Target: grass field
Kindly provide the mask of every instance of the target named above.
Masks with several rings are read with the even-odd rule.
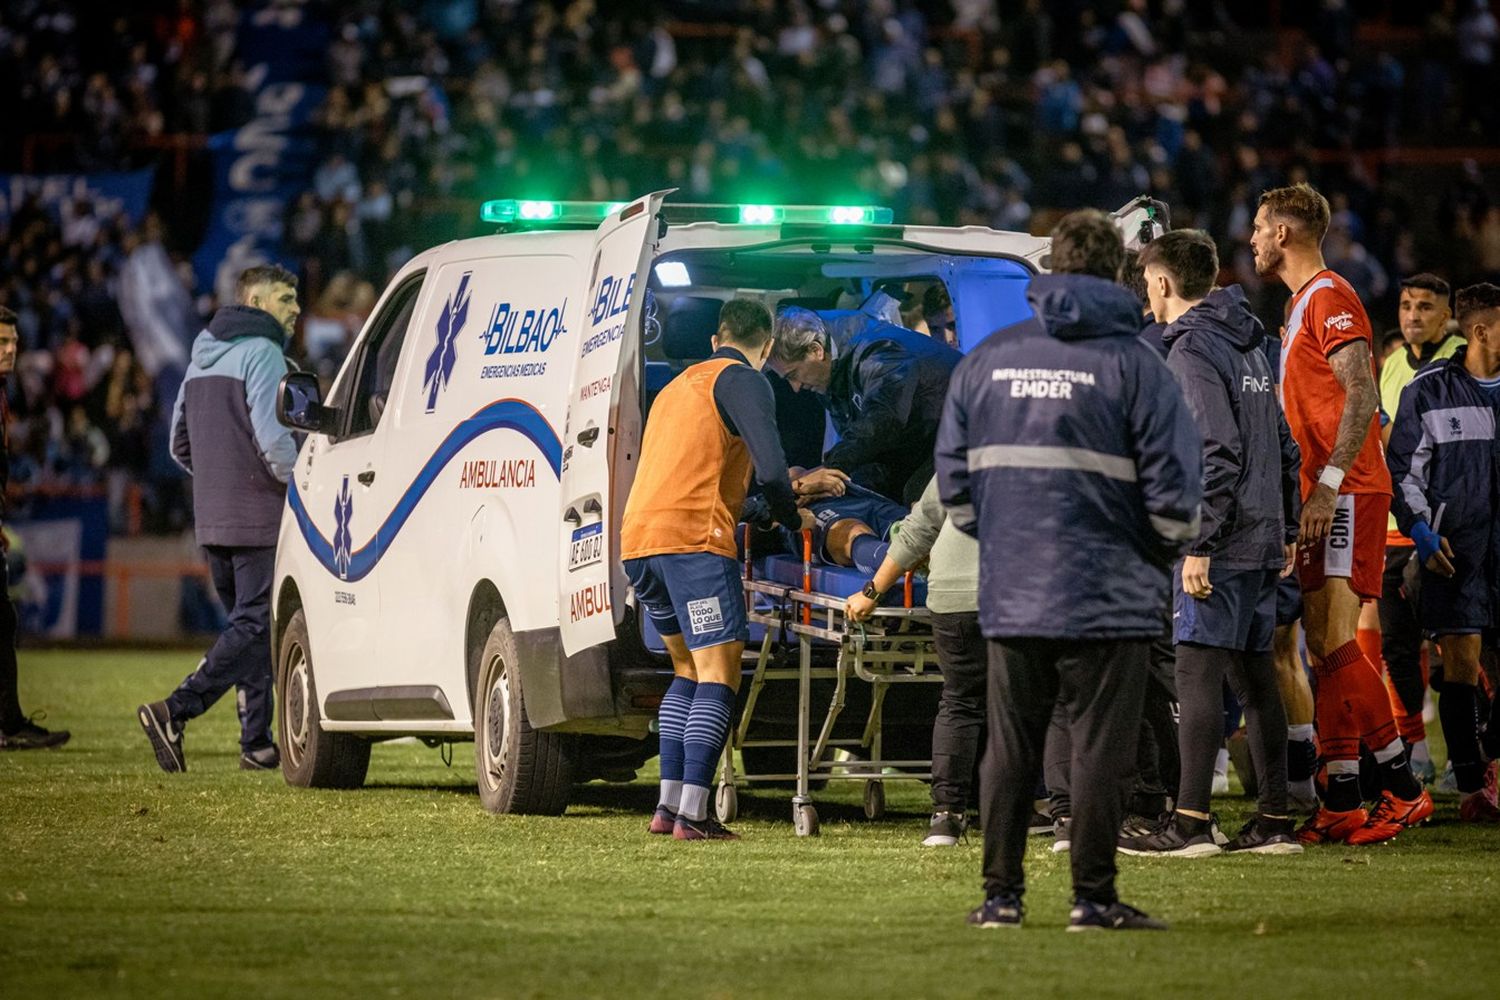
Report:
[[[978,900],[978,839],[951,851],[919,848],[927,807],[924,786],[894,782],[886,821],[864,822],[853,783],[822,797],[823,837],[797,841],[782,793],[743,797],[740,844],[679,844],[643,833],[653,786],[585,786],[563,819],[487,816],[473,791],[471,747],[458,744],[449,770],[435,751],[409,744],[376,747],[367,788],[350,794],[289,789],[278,775],[239,772],[232,704],[222,704],[188,731],[186,775],[160,773],[132,715],[138,701],[163,696],[194,664],[197,655],[39,652],[22,655],[22,702],[75,734],[62,751],[0,754],[0,995],[558,997],[949,996],[1495,996],[1500,919],[1500,829],[1461,829],[1450,801],[1430,826],[1377,849],[1321,849],[1297,858],[1221,858],[1199,861],[1121,859],[1124,898],[1174,923],[1171,934],[1066,935],[1067,861],[1034,841],[1027,927],[1020,932],[970,930],[962,917]],[[1227,798],[1223,822],[1236,828],[1249,803]]]

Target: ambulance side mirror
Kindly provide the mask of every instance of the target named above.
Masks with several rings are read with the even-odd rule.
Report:
[[[323,405],[318,377],[312,372],[296,371],[285,374],[279,385],[277,401],[277,419],[282,425],[294,430],[316,433],[331,433],[336,426],[337,410]]]

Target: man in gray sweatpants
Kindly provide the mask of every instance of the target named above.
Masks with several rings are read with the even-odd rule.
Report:
[[[288,480],[298,452],[290,431],[280,426],[275,417],[277,388],[287,369],[284,349],[299,313],[295,275],[277,265],[251,267],[238,278],[236,304],[221,308],[193,344],[191,361],[172,413],[171,442],[173,458],[192,476],[196,536],[206,555],[214,586],[228,614],[228,624],[196,669],[164,700],[138,706],[137,716],[164,771],[186,771],[181,732],[188,721],[206,712],[230,687],[238,687],[242,770],[275,769],[280,757],[271,735],[273,692],[270,640],[270,603],[276,543]]]

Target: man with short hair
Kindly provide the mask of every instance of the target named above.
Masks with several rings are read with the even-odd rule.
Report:
[[[1405,570],[1414,553],[1413,543],[1400,531],[1394,510],[1388,520],[1384,573],[1380,598],[1377,602],[1381,652],[1387,671],[1388,685],[1401,736],[1409,748],[1414,770],[1426,784],[1434,779],[1435,771],[1427,744],[1423,711],[1428,679],[1423,668],[1421,652],[1423,636],[1416,612],[1417,594],[1407,592],[1404,583]],[[1421,273],[1402,280],[1398,309],[1402,346],[1383,362],[1379,377],[1383,441],[1390,441],[1403,390],[1424,365],[1455,355],[1464,345],[1464,337],[1449,334],[1451,288],[1446,281],[1432,273]]]
[[[0,627],[0,750],[44,749],[63,745],[71,737],[68,731],[46,729],[24,714],[19,704],[17,649],[19,630],[18,615],[9,595],[9,545],[0,534]],[[6,509],[5,493],[9,480],[8,406],[4,382],[15,366],[19,343],[16,313],[0,305],[0,531],[3,532]]]
[[[1223,850],[1271,854],[1301,854],[1287,806],[1286,759],[1287,725],[1272,658],[1278,577],[1291,571],[1296,528],[1282,496],[1283,471],[1296,462],[1275,397],[1271,369],[1263,348],[1264,332],[1238,285],[1214,289],[1220,266],[1214,240],[1199,230],[1174,230],[1144,247],[1139,257],[1152,313],[1163,322],[1168,367],[1177,378],[1202,438],[1203,513],[1200,531],[1175,570],[1173,628],[1181,774],[1175,813],[1150,832],[1121,840],[1120,850],[1128,854],[1191,858],[1220,854],[1209,809],[1216,757],[1223,744],[1223,685],[1227,678],[1244,710],[1259,797],[1259,812]]]
[[[1421,580],[1417,611],[1422,626],[1439,642],[1443,655],[1443,680],[1437,707],[1460,795],[1460,818],[1468,822],[1500,823],[1493,781],[1494,760],[1500,756],[1500,697],[1493,700],[1482,744],[1478,716],[1482,655],[1493,655],[1500,612],[1500,534],[1496,514],[1496,491],[1500,481],[1496,426],[1500,411],[1500,285],[1480,284],[1458,291],[1457,320],[1467,343],[1454,354],[1424,366],[1401,393],[1387,458],[1396,487],[1393,507],[1402,532],[1414,541]]]
[[[940,497],[955,528],[980,539],[979,624],[989,644],[987,677],[988,749],[980,768],[986,899],[967,918],[974,927],[1018,927],[1022,924],[1023,860],[1048,725],[1059,702],[1071,736],[1071,861],[1074,897],[1069,929],[1164,929],[1165,925],[1119,900],[1115,885],[1115,845],[1123,814],[1122,784],[1134,766],[1151,640],[1160,634],[1173,560],[1198,534],[1202,480],[1199,435],[1172,375],[1139,336],[1141,307],[1134,295],[1114,282],[1124,259],[1124,242],[1110,217],[1092,210],[1069,214],[1053,232],[1049,275],[1034,277],[1027,294],[1035,315],[992,334],[958,365],[944,413],[935,455]]]
[[[807,388],[823,395],[840,440],[824,456],[825,466],[848,474],[857,483],[909,506],[919,498],[932,474],[932,451],[951,374],[962,355],[938,340],[876,319],[842,345],[831,337],[818,313],[799,307],[788,307],[778,313],[772,368],[796,390]]]
[[[276,545],[288,481],[297,456],[295,439],[275,418],[278,386],[288,367],[284,352],[300,312],[296,275],[276,264],[249,267],[238,279],[235,304],[220,308],[193,343],[190,363],[174,406],[170,436],[172,456],[191,475],[196,537],[207,557],[211,578],[227,614],[227,625],[195,670],[166,699],[138,706],[137,717],[164,772],[186,771],[182,732],[189,721],[204,713],[231,687],[237,687],[242,770],[265,770],[279,767],[279,752],[272,738],[273,685],[270,642],[270,602]]]
[[[1303,592],[1303,626],[1317,681],[1316,720],[1328,777],[1322,806],[1298,833],[1303,844],[1338,842],[1369,844],[1387,840],[1432,815],[1432,800],[1413,775],[1378,670],[1358,644],[1356,632],[1362,602],[1379,597],[1391,487],[1379,440],[1372,332],[1365,310],[1349,283],[1327,268],[1320,248],[1331,217],[1328,202],[1306,183],[1263,192],[1253,227],[1251,247],[1258,275],[1279,278],[1294,294],[1281,354],[1280,390],[1287,421],[1300,448],[1303,503],[1299,535],[1298,573]],[[1365,811],[1359,780],[1359,749],[1362,741],[1376,759],[1383,794],[1373,811]]]
[[[773,349],[771,316],[763,306],[747,300],[731,300],[722,307],[712,355],[674,378],[656,398],[645,431],[639,464],[624,511],[621,529],[621,558],[637,599],[665,642],[675,674],[659,710],[661,789],[648,831],[682,840],[736,840],[740,838],[709,816],[709,789],[729,732],[742,672],[742,653],[749,634],[734,533],[754,470],[772,520],[788,528],[811,526],[811,517],[799,509],[778,435],[772,390],[760,371]]]

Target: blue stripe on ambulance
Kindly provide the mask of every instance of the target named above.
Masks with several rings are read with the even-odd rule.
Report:
[[[555,476],[560,474],[562,445],[554,429],[538,411],[520,400],[505,399],[491,403],[457,425],[439,446],[404,492],[370,541],[352,553],[346,574],[338,573],[332,543],[320,533],[308,511],[294,480],[288,492],[288,503],[310,553],[336,578],[357,581],[369,574],[414,511],[416,506],[448,463],[465,447],[480,436],[496,430],[514,430],[530,440],[539,450]]]

